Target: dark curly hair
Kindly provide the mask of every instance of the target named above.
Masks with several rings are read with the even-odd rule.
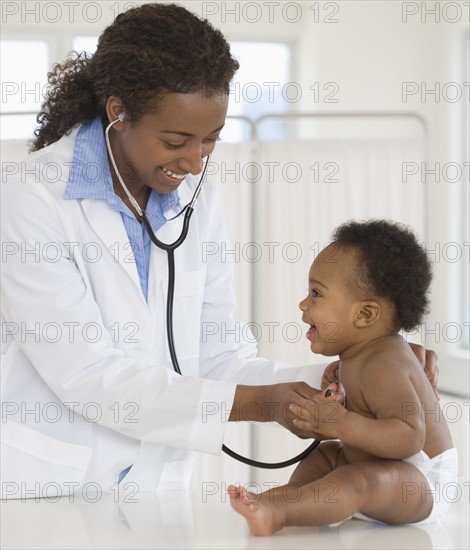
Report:
[[[229,83],[240,64],[230,55],[230,48],[220,31],[213,28],[211,24],[178,5],[153,3],[131,9],[118,15],[113,24],[106,28],[99,39],[97,50],[92,56],[75,52],[62,64],[56,64],[48,75],[49,89],[37,119],[39,126],[35,131],[36,136],[31,145],[31,150],[38,150],[56,141],[78,124],[89,121],[98,116],[106,118],[106,102],[110,96],[118,97],[122,102],[129,119],[135,123],[143,114],[157,110],[156,101],[168,92],[189,93],[203,91],[207,96],[229,92]]]
[[[348,248],[353,248],[356,258],[355,273],[357,286],[362,293],[372,294],[386,299],[394,306],[395,316],[394,330],[411,330],[418,327],[427,311],[429,303],[427,294],[432,278],[431,264],[424,249],[418,242],[413,232],[403,225],[384,220],[371,220],[364,222],[352,221],[339,226],[333,234],[334,244]]]

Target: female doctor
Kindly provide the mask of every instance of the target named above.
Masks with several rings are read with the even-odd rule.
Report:
[[[317,393],[305,381],[318,386],[321,374],[313,368],[294,368],[257,357],[254,344],[236,341],[232,313],[234,306],[231,266],[216,256],[202,259],[202,243],[222,243],[228,239],[216,191],[207,184],[200,196],[185,243],[176,251],[176,282],[174,306],[175,340],[182,377],[173,371],[165,335],[165,309],[168,275],[166,253],[152,245],[135,208],[121,185],[106,145],[105,130],[109,125],[109,146],[122,178],[140,208],[146,211],[152,228],[162,242],[173,242],[181,232],[183,216],[176,217],[191,199],[206,157],[213,151],[227,113],[229,83],[238,67],[221,33],[180,6],[149,4],[122,13],[101,35],[96,53],[90,58],[82,55],[55,66],[49,77],[50,89],[40,114],[32,153],[20,166],[16,174],[4,177],[2,207],[3,270],[2,305],[4,332],[2,427],[2,490],[4,498],[65,496],[92,482],[103,491],[111,490],[124,476],[143,492],[187,488],[191,477],[191,450],[219,454],[227,420],[276,421],[303,438],[310,434],[298,432],[283,411],[289,403],[299,403]],[[436,356],[417,348],[434,383],[437,376]],[[205,324],[228,327],[223,336],[200,337]]]

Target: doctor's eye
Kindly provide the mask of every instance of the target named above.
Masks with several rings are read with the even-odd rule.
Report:
[[[164,144],[166,148],[171,149],[178,149],[184,147],[185,143],[174,143],[163,141],[163,145]]]

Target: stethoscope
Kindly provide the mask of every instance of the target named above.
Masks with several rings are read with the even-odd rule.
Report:
[[[202,187],[210,156],[207,157],[199,182],[191,200],[174,219],[184,213],[183,226],[179,237],[172,243],[164,243],[157,238],[152,229],[146,212],[141,208],[128,189],[121,176],[116,164],[109,140],[109,131],[114,124],[125,121],[125,113],[121,112],[116,119],[107,126],[105,132],[105,138],[108,152],[116,175],[124,191],[135,209],[151,240],[157,247],[167,252],[168,266],[168,286],[166,310],[167,340],[174,372],[182,375],[175,350],[173,331],[173,310],[175,279],[175,266],[174,251],[185,241],[189,227],[189,222]],[[253,460],[240,455],[222,444],[222,450],[234,459],[251,466],[267,469],[275,469],[287,467],[295,464],[307,456],[319,445],[320,441],[316,439],[306,450],[291,459],[277,463],[266,463]]]

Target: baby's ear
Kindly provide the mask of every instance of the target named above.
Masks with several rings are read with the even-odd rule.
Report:
[[[381,307],[378,301],[371,300],[362,300],[358,305],[355,320],[355,326],[359,328],[367,327],[372,325],[378,321],[380,317],[381,311]]]

